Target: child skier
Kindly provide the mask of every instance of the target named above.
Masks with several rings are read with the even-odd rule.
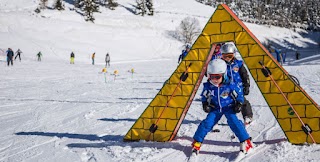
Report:
[[[236,84],[242,89],[243,89],[243,93],[244,95],[248,95],[249,93],[250,81],[248,73],[246,69],[243,65],[243,61],[241,60],[237,60],[234,55],[235,51],[236,51],[234,45],[232,44],[224,44],[221,48],[222,58],[227,64],[227,71],[230,82],[232,82]],[[241,111],[244,121],[246,125],[250,124],[252,121],[253,115],[251,105],[249,101],[245,98],[244,97],[244,102]]]
[[[238,85],[227,82],[228,78],[226,73],[227,69],[226,62],[220,59],[215,59],[209,62],[207,74],[209,78],[208,82],[204,83],[204,88],[201,94],[202,98],[202,102],[203,110],[208,113],[207,117],[201,122],[196,131],[193,137],[194,141],[192,144],[192,153],[198,154],[201,146],[207,133],[211,131],[214,125],[221,119],[222,115],[226,115],[228,125],[238,138],[240,142],[240,151],[247,153],[253,146],[250,137],[245,128],[242,122],[237,118],[236,113],[241,108],[244,101],[243,93]]]
[[[70,64],[74,64],[75,54],[72,52],[70,55]]]
[[[188,45],[186,45],[186,49],[184,50],[182,50],[182,54],[179,55],[178,63],[180,63],[186,56],[190,50],[190,46]]]
[[[221,60],[222,56],[220,49],[221,48],[221,44],[217,44],[216,48],[215,49],[212,57],[211,60],[215,59],[219,59],[220,58]]]

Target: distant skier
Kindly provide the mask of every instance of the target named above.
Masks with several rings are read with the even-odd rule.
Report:
[[[95,61],[95,52],[93,53],[91,59],[92,57],[92,65],[94,65]]]
[[[70,55],[70,64],[74,64],[75,53],[74,55],[73,51]]]
[[[7,52],[6,50],[7,56],[7,65],[9,66],[11,62],[11,66],[13,66],[13,61],[14,53],[12,49],[10,48],[8,48]]]
[[[105,58],[106,66],[106,67],[110,67],[110,58],[109,53],[107,53]]]
[[[296,60],[299,60],[300,56],[300,53],[297,51],[296,50],[295,57],[296,55]]]
[[[41,51],[39,51],[36,56],[37,56],[39,62],[40,61],[41,63],[41,59],[42,55]]]
[[[250,80],[249,75],[246,69],[242,60],[237,60],[234,55],[235,51],[236,52],[235,48],[233,44],[224,44],[221,48],[222,58],[227,64],[227,73],[230,80],[230,82],[232,82],[238,85],[243,91],[244,95],[248,95],[249,94],[250,84]],[[242,115],[246,125],[250,124],[252,121],[253,116],[252,109],[250,102],[245,98],[244,97],[244,101],[242,109],[241,108]]]
[[[178,63],[180,63],[186,56],[190,50],[190,46],[188,45],[186,45],[186,49],[184,50],[182,50],[182,54],[179,55]]]
[[[16,52],[16,55],[14,60],[16,60],[16,59],[19,55],[19,60],[21,63],[21,54],[22,52],[19,48]]]
[[[244,101],[244,97],[241,88],[236,84],[228,82],[227,69],[226,62],[220,59],[215,59],[209,62],[207,74],[209,76],[209,80],[203,84],[203,90],[201,94],[203,110],[208,113],[207,117],[201,122],[196,131],[193,137],[194,140],[192,144],[192,154],[198,155],[201,146],[207,133],[211,131],[214,125],[220,120],[223,115],[227,118],[227,122],[229,126],[238,138],[240,142],[240,151],[247,153],[253,146],[251,139],[245,128],[243,123],[237,118],[236,112],[240,110]]]
[[[215,49],[212,57],[211,60],[216,59],[222,58],[222,55],[220,50],[221,46],[221,44],[217,44],[216,48]]]

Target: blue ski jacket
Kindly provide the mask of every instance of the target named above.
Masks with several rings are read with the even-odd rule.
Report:
[[[250,81],[248,73],[246,69],[243,65],[243,61],[241,60],[234,59],[233,61],[229,63],[227,61],[227,74],[231,83],[235,83],[236,84],[240,87],[242,88],[245,87],[250,87]]]
[[[237,85],[233,83],[227,84],[222,84],[218,87],[213,85],[209,82],[207,82],[203,84],[204,87],[202,93],[201,92],[202,102],[208,101],[207,102],[214,106],[214,109],[220,109],[220,112],[225,111],[229,109],[233,109],[235,105],[235,100],[244,103],[244,98],[242,88],[241,88]]]

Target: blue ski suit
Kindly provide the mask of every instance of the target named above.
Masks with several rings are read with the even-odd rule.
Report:
[[[240,142],[242,142],[250,138],[250,137],[245,128],[243,123],[237,118],[236,114],[233,109],[235,105],[235,101],[236,100],[242,103],[244,102],[244,99],[242,89],[234,83],[226,84],[222,84],[218,87],[213,85],[209,82],[204,83],[204,88],[201,94],[202,102],[207,102],[209,97],[210,101],[210,105],[212,105],[211,111],[208,114],[206,118],[200,124],[197,130],[194,135],[193,139],[197,141],[202,143],[207,133],[211,131],[214,125],[221,119],[222,115],[226,115],[228,125],[238,138]],[[234,101],[233,97],[235,98]]]

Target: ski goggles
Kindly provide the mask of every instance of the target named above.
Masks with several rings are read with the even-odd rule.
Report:
[[[222,76],[222,74],[210,74],[210,79],[213,80],[215,79],[216,80],[220,79]]]
[[[223,54],[222,57],[226,59],[227,58],[232,59],[234,56],[234,54]]]

